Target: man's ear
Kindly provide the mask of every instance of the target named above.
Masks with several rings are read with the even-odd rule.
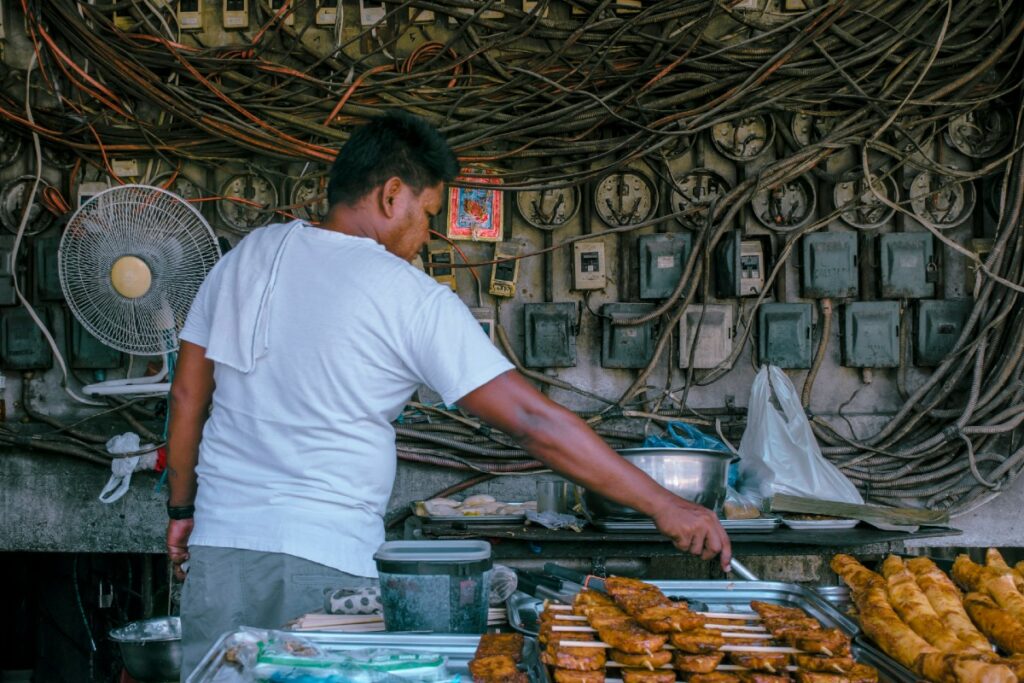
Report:
[[[381,210],[387,218],[394,218],[396,211],[396,203],[402,188],[403,183],[399,177],[391,177],[382,185],[380,196]]]

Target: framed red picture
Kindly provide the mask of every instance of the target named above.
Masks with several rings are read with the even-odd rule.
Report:
[[[450,187],[449,191],[447,213],[447,235],[450,239],[495,242],[503,240],[504,216],[504,191],[482,187]],[[502,185],[502,180],[495,175],[484,177],[477,175],[472,178],[473,182],[494,185]],[[470,178],[461,177],[457,180],[466,181]],[[483,170],[492,175],[495,171]],[[467,173],[470,169],[463,169],[463,173]],[[482,171],[473,169],[477,174]]]

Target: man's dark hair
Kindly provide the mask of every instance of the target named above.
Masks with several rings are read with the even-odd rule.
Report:
[[[428,187],[452,180],[458,171],[457,159],[445,140],[435,128],[422,118],[400,110],[392,110],[355,129],[336,157],[329,174],[328,199],[331,206],[339,203],[351,205],[392,177],[398,177],[418,193]]]

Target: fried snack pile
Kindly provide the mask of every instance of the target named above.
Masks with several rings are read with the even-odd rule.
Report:
[[[633,579],[613,577],[605,580],[606,594],[591,590],[579,592],[569,612],[565,606],[546,608],[540,618],[539,640],[544,648],[541,661],[554,668],[553,677],[556,683],[603,683],[605,675],[622,679],[623,683],[672,683],[678,680],[696,683],[878,683],[878,672],[871,667],[857,663],[851,656],[850,638],[838,630],[828,629],[801,609],[754,601],[751,605],[765,630],[742,637],[748,631],[730,632],[742,622],[735,619],[710,619],[691,611],[685,603],[671,601],[655,586]],[[795,657],[787,652],[763,651],[762,645],[786,646],[803,650]],[[748,650],[722,646],[752,645]]]
[[[481,637],[473,659],[468,664],[473,683],[530,683],[526,673],[518,670],[517,665],[521,658],[524,639],[521,634],[511,633],[486,634]]]
[[[851,589],[864,632],[889,656],[927,680],[937,683],[1015,683],[1023,666],[1014,658],[1001,658],[991,650],[990,638],[1009,655],[1022,651],[1014,648],[1024,645],[1024,627],[1015,621],[1010,612],[1001,610],[1004,601],[1019,608],[1024,617],[1024,597],[1017,591],[1010,573],[1015,571],[998,558],[999,564],[989,567],[977,565],[964,556],[958,559],[953,572],[955,581],[974,592],[962,599],[956,585],[928,558],[915,558],[905,562],[899,557],[891,556],[883,563],[881,575],[869,570],[850,555],[836,555],[831,566]]]

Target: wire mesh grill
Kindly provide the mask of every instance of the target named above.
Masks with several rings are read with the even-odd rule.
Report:
[[[146,185],[123,185],[101,192],[83,205],[70,220],[61,239],[58,255],[59,275],[63,292],[74,315],[98,339],[116,349],[135,355],[163,354],[177,349],[177,335],[202,282],[220,256],[217,240],[209,225],[194,207],[173,193]],[[124,256],[133,256],[142,260],[150,270],[152,281],[148,291],[136,298],[125,297],[115,289],[111,276],[114,263]]]

